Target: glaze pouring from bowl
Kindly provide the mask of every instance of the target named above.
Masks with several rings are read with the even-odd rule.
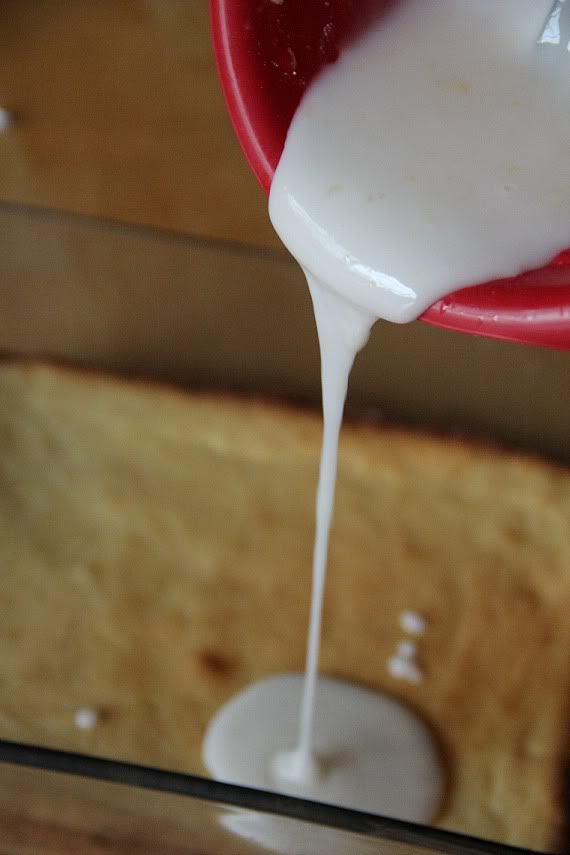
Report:
[[[392,3],[380,0],[357,3],[353,0],[328,0],[311,4],[309,13],[305,4],[297,0],[276,3],[269,0],[211,0],[214,41],[220,74],[232,120],[252,169],[267,193],[280,158],[289,124],[307,87],[325,65],[335,61],[345,45]],[[496,338],[570,350],[570,253],[564,251],[549,266],[509,279],[503,279],[464,289],[439,300],[424,313],[422,320],[441,327]]]

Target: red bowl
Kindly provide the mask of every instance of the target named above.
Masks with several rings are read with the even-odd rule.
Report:
[[[392,0],[236,0],[210,0],[213,38],[219,73],[230,115],[240,142],[251,167],[265,191],[269,192],[273,175],[281,155],[290,122],[307,86],[325,63],[334,62],[345,44]],[[462,289],[437,302],[424,313],[421,319],[429,324],[457,331],[570,351],[570,250],[562,253],[546,267],[517,276]]]

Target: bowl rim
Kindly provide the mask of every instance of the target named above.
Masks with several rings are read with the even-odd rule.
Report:
[[[563,252],[548,266],[539,270],[526,272],[515,278],[500,280],[462,289],[438,301],[421,316],[421,320],[431,325],[458,332],[562,350],[570,350],[570,252]],[[211,27],[217,68],[230,117],[238,139],[251,168],[264,191],[268,194],[274,172],[282,152],[285,140],[272,120],[271,95],[265,88],[259,72],[259,61],[248,37],[251,27],[251,12],[254,6],[253,0],[210,0]]]

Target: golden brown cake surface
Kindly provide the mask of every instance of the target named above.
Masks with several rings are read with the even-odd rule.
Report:
[[[0,374],[0,736],[204,775],[200,749],[205,727],[218,707],[253,679],[303,668],[310,585],[314,495],[322,429],[317,414],[221,396],[183,394],[161,387],[40,365],[3,363]],[[390,429],[348,425],[343,432],[336,511],[325,606],[322,672],[388,691],[412,705],[433,727],[449,767],[449,792],[437,824],[460,832],[539,849],[555,847],[559,827],[560,777],[566,746],[570,635],[570,473],[551,464],[479,446]],[[414,685],[391,678],[386,665],[405,636],[398,621],[408,608],[426,617],[428,631],[417,641],[424,682]],[[73,717],[81,707],[98,711],[94,729],[78,730]]]

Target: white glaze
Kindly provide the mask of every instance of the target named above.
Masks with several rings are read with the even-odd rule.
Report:
[[[397,654],[388,660],[388,670],[390,674],[394,679],[410,683],[414,685],[420,685],[424,679],[423,673],[416,660],[403,656]]]
[[[308,276],[320,341],[323,398],[324,430],[316,508],[316,532],[313,561],[313,581],[305,677],[290,674],[254,684],[221,708],[209,725],[203,748],[204,763],[216,780],[262,788],[421,823],[432,821],[444,792],[444,775],[436,747],[426,726],[415,715],[392,699],[351,684],[318,677],[322,609],[330,528],[334,503],[338,442],[349,374],[357,351],[366,343],[373,319]],[[423,675],[414,661],[400,658],[405,673],[399,678],[420,683]]]
[[[408,660],[412,660],[416,659],[418,651],[417,645],[414,641],[405,640],[407,641],[400,642],[397,646],[396,655],[400,657]]]
[[[551,6],[549,0],[399,0],[369,33],[341,56],[310,88],[294,118],[271,189],[270,212],[276,231],[298,261],[321,281],[376,316],[395,321],[412,321],[439,297],[459,288],[541,265],[567,246],[570,235],[570,59],[565,52],[535,45]]]
[[[307,277],[314,308],[321,355],[321,375],[324,429],[316,504],[316,530],[313,559],[311,604],[306,665],[306,676],[300,716],[300,730],[296,756],[298,779],[309,783],[311,779],[311,768],[314,764],[311,755],[314,724],[314,698],[317,679],[321,631],[322,608],[326,575],[329,539],[334,504],[339,437],[349,376],[356,354],[367,342],[374,319],[347,303],[339,313],[339,300],[336,294],[324,288],[307,273]]]
[[[427,621],[425,617],[419,613],[409,610],[404,610],[400,616],[400,626],[403,631],[411,635],[420,636],[424,634],[427,630]]]
[[[315,800],[413,821],[429,821],[438,809],[443,792],[439,761],[429,730],[417,717],[392,699],[342,682],[321,678],[316,688],[316,715],[318,721],[313,746],[321,768],[311,787],[310,796]],[[210,726],[204,746],[204,758],[209,769],[217,779],[298,796],[307,796],[306,788],[288,776],[284,778],[276,775],[275,748],[294,749],[298,736],[298,717],[303,685],[302,675],[281,675],[253,685],[232,699],[217,715]]]
[[[443,791],[443,775],[428,733],[405,709],[378,695],[364,699],[360,688],[317,679],[322,602],[335,481],[338,437],[351,365],[377,317],[402,323],[416,318],[438,298],[463,286],[511,275],[546,263],[569,242],[570,230],[570,75],[564,52],[538,49],[535,43],[550,9],[551,0],[400,0],[389,13],[316,81],[305,97],[293,121],[271,189],[269,214],[278,233],[307,274],[317,320],[322,364],[324,435],[318,496],[311,618],[304,690],[292,690],[289,677],[254,686],[225,707],[212,722],[205,744],[205,760],[213,774],[225,780],[289,792],[428,822]],[[409,648],[400,648],[387,664],[393,677],[420,685],[424,676]],[[361,704],[380,727],[377,746],[369,756],[355,752]],[[349,762],[335,764],[335,750],[322,743],[338,716],[339,737]],[[412,635],[422,635],[427,629],[423,616],[407,611],[401,617],[402,629]],[[381,793],[380,803],[370,803],[370,779],[365,787],[362,776],[374,756],[374,793]],[[384,704],[390,706],[391,726],[385,732]],[[300,733],[295,739],[295,717],[301,702]],[[327,703],[319,704],[321,692],[327,693]]]
[[[87,731],[92,730],[98,725],[98,715],[97,710],[90,708],[79,708],[74,715],[74,720],[75,724],[78,729]]]

